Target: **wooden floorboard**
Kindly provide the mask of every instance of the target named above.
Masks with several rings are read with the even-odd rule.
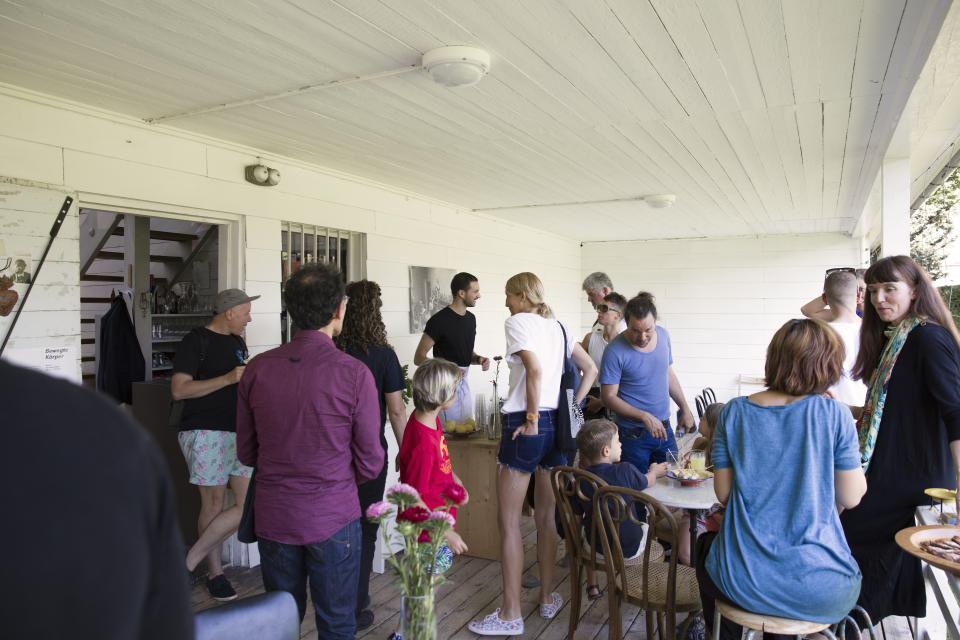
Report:
[[[489,613],[499,606],[502,592],[500,563],[476,558],[459,557],[436,592],[436,607],[438,618],[438,638],[445,640],[475,639],[479,637],[467,630],[467,623]],[[540,640],[566,640],[569,622],[571,580],[568,568],[557,565],[554,577],[554,590],[562,594],[565,605],[553,620],[544,620],[539,615],[539,588],[523,589],[521,593],[521,610],[525,620],[524,638]],[[370,584],[371,607],[375,615],[374,626],[357,634],[357,638],[384,640],[395,630],[398,622],[400,598],[400,582],[389,570],[383,574],[373,574]],[[599,580],[605,595],[594,602],[586,599],[585,586],[581,585],[581,615],[579,624],[572,640],[607,640],[609,631],[605,576],[601,573]],[[260,568],[246,569],[228,567],[225,572],[242,599],[263,592]],[[622,605],[621,617],[624,640],[648,640],[645,614],[634,605]],[[524,517],[522,523],[524,550],[524,574],[537,575],[536,533],[532,518]],[[886,640],[913,640],[906,618],[887,618],[884,622]],[[197,612],[220,605],[208,595],[204,583],[194,586],[191,605]],[[301,639],[319,640],[310,603],[301,629]],[[678,627],[684,616],[677,616]],[[878,626],[878,637],[883,637]]]

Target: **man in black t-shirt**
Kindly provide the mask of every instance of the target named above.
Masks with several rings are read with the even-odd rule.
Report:
[[[237,384],[242,377],[248,353],[241,335],[250,320],[251,302],[260,296],[248,296],[240,289],[229,289],[218,293],[214,307],[215,316],[207,326],[195,329],[185,336],[177,348],[171,382],[171,395],[175,401],[184,401],[178,439],[190,472],[190,482],[198,486],[202,503],[198,523],[199,539],[186,556],[186,566],[191,572],[205,557],[209,571],[207,586],[212,596],[221,602],[237,599],[237,594],[223,573],[221,558],[221,541],[237,530],[252,470],[238,462],[236,451]],[[224,511],[224,500],[228,483],[233,491],[236,504]]]
[[[476,332],[476,317],[467,309],[475,306],[480,297],[479,283],[476,277],[463,271],[455,275],[451,282],[452,303],[435,314],[428,320],[414,357],[414,364],[420,366],[427,358],[427,352],[433,349],[433,357],[449,360],[461,368],[462,374],[455,401],[452,406],[441,412],[441,420],[446,430],[455,430],[459,427],[465,430],[473,430],[473,410],[468,378],[469,365],[480,364],[483,371],[488,371],[491,359],[479,355],[474,352]]]
[[[74,384],[0,361],[3,445],[0,449],[0,497],[5,521],[0,529],[0,548],[4,549],[3,583],[0,587],[0,636],[7,638],[96,638],[100,640],[186,640],[194,637],[187,576],[182,564],[183,544],[176,518],[176,500],[166,463],[150,435],[102,397]]]

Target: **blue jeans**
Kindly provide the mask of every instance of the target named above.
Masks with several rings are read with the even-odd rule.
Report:
[[[309,579],[310,592],[315,612],[318,637],[333,640],[354,640],[356,629],[356,604],[361,552],[361,528],[359,519],[353,521],[324,541],[306,545],[291,545],[260,538],[258,544],[261,557],[261,572],[266,591],[286,591],[294,595],[302,622],[306,607],[306,584]]]
[[[661,440],[651,435],[646,428],[625,428],[621,427],[618,429],[622,446],[622,461],[632,462],[642,474],[648,473],[650,462],[664,462],[668,460],[668,450],[676,456],[678,449],[674,433],[668,420],[664,420],[663,424],[667,432],[667,440]]]

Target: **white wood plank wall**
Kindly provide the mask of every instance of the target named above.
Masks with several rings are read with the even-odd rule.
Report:
[[[73,380],[79,383],[81,350],[80,335],[79,229],[77,207],[75,203],[65,220],[41,270],[28,300],[7,345],[8,350],[42,347],[73,347],[75,356]],[[37,188],[2,179],[5,167],[4,154],[0,154],[0,238],[3,246],[0,254],[13,257],[30,256],[28,271],[34,272],[48,240],[50,229],[68,192],[58,190]],[[0,317],[0,341],[7,334],[14,316]],[[28,285],[15,285],[20,297],[17,305],[21,305]],[[36,166],[33,161],[28,155],[26,162],[28,166]],[[51,177],[41,170],[37,173],[43,177]],[[12,274],[12,266],[4,275]],[[29,147],[19,147],[25,152]]]
[[[800,306],[822,292],[824,269],[837,266],[859,266],[859,240],[840,234],[815,234],[705,240],[585,243],[583,247],[583,275],[596,271],[607,272],[619,292],[629,299],[642,289],[655,294],[660,322],[670,333],[673,347],[674,365],[693,410],[693,396],[709,385],[723,402],[737,394],[738,375],[763,376],[766,347],[774,332],[788,319],[800,316]],[[583,297],[581,335],[589,328],[595,317]]]

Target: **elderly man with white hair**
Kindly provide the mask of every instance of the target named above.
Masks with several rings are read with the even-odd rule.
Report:
[[[605,296],[614,291],[613,283],[608,275],[602,272],[593,272],[585,278],[582,285],[582,289],[586,292],[587,296],[588,302],[594,307],[602,303]]]

